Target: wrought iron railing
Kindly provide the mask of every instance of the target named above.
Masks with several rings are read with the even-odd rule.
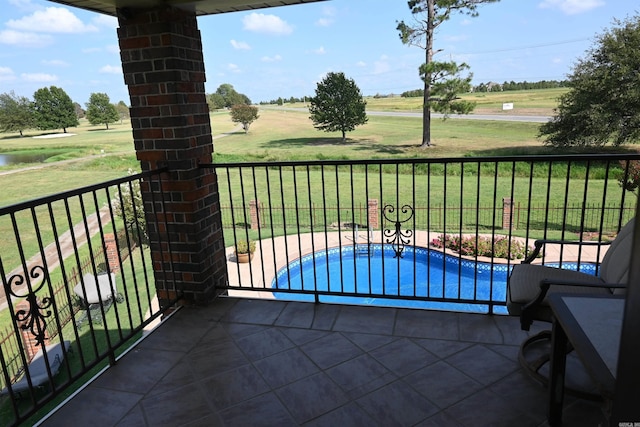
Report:
[[[637,197],[621,184],[638,180],[629,164],[640,160],[640,155],[561,155],[557,156],[344,161],[272,162],[245,164],[216,163],[202,166],[217,171],[229,267],[228,293],[316,301],[392,305],[487,312],[504,312],[507,275],[511,265],[526,255],[534,240],[540,238],[610,240],[635,213]],[[546,252],[538,262],[559,262],[570,268],[590,268],[597,275],[597,264],[604,253],[600,250],[570,254],[559,248],[558,253]],[[462,235],[464,245],[491,246],[490,256],[462,255],[433,244],[443,239]],[[250,264],[241,264],[234,252],[234,241],[255,240],[257,249]]]
[[[163,313],[155,300],[154,273],[146,238],[145,214],[139,190],[142,181],[162,181],[162,171],[131,175],[131,176],[7,207],[0,208],[0,279],[3,285],[0,291],[0,302],[5,307],[0,313],[0,330],[4,331],[0,343],[0,417],[3,425],[19,424],[70,389],[77,387],[102,365],[115,363],[117,355],[142,334],[143,329]],[[145,204],[147,221],[159,222],[164,208],[164,195],[153,192]]]

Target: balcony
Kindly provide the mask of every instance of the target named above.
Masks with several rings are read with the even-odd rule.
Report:
[[[432,311],[228,298],[221,298],[207,308],[184,307],[163,322],[161,326],[44,422],[45,426],[67,426],[70,420],[79,425],[220,425],[239,426],[338,425],[403,426],[414,425],[455,426],[545,426],[547,396],[544,388],[522,373],[517,361],[518,346],[525,336],[516,318]],[[564,419],[566,425],[594,426],[603,420],[601,407],[593,402],[572,398],[566,404]]]
[[[215,290],[222,295],[206,307],[187,306],[173,311],[192,286],[176,278],[181,261],[172,198],[163,191],[167,170],[148,172],[0,209],[0,227],[7,243],[0,255],[0,270],[11,317],[0,347],[3,419],[8,425],[45,416],[74,389],[89,384],[45,421],[45,425],[63,425],[71,418],[82,424],[175,424],[175,420],[208,424],[322,425],[348,419],[353,424],[410,425],[511,425],[545,425],[546,390],[522,373],[517,361],[518,346],[526,337],[515,318],[505,316],[504,279],[488,279],[488,292],[479,285],[480,266],[506,273],[513,264],[518,241],[525,255],[532,240],[543,237],[607,240],[634,214],[635,199],[619,183],[630,179],[629,163],[639,155],[614,155],[342,162],[338,161],[200,165],[216,174],[220,198],[217,222],[224,237],[225,278]],[[385,244],[392,267],[380,275],[382,287],[353,285],[359,279],[345,275],[362,247],[364,264],[373,272],[370,250],[380,250]],[[445,236],[465,236],[477,245],[483,235],[496,252],[498,239],[507,239],[502,256],[466,255],[433,245]],[[42,345],[68,342],[71,350],[50,361],[40,388],[24,370]],[[587,425],[604,417],[600,404],[570,398],[564,416],[568,425]],[[558,251],[546,251],[538,262],[597,266],[603,251]],[[435,253],[440,261],[431,263],[455,269],[455,279],[427,275],[427,284],[419,285],[416,253]],[[279,279],[294,276],[306,258],[313,279],[300,286],[280,286]],[[239,264],[233,248],[242,239],[257,242],[252,262]],[[316,265],[328,251],[334,252],[339,278],[320,283],[328,268]],[[88,304],[92,280],[106,269],[106,288],[96,287],[98,303]],[[399,278],[401,258],[414,281],[406,288]],[[570,376],[581,384],[587,382],[576,359]],[[464,280],[460,269],[471,266],[476,272]],[[12,390],[21,377],[27,389]],[[140,189],[153,189],[140,199]]]

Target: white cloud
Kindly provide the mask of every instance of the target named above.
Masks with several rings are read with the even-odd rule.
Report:
[[[15,75],[12,69],[8,67],[4,67],[0,66],[0,81],[11,81],[15,80]]]
[[[230,62],[227,66],[227,69],[230,71],[235,73],[240,72],[240,69],[238,65],[231,63]]]
[[[558,9],[568,15],[583,13],[606,4],[603,0],[543,0],[539,5],[540,8]]]
[[[30,15],[17,20],[9,20],[6,24],[10,29],[50,33],[81,33],[98,31],[95,26],[85,24],[71,12],[67,8],[53,7],[47,7],[46,9],[37,11]]]
[[[24,73],[20,76],[22,80],[29,82],[39,82],[37,83],[46,82],[54,82],[58,80],[58,77],[55,75],[43,73]]]
[[[251,48],[248,43],[234,40],[232,39],[230,42],[233,48],[239,50],[250,50]]]
[[[86,48],[82,49],[82,53],[86,53],[84,54],[90,53],[94,53],[99,52],[103,49],[97,47],[93,47],[91,48]]]
[[[325,27],[328,26],[332,25],[335,21],[334,17],[336,16],[336,11],[335,7],[325,6],[322,11],[323,16],[316,21],[316,25]]]
[[[333,24],[334,20],[329,18],[326,18],[322,17],[324,18],[320,18],[316,21],[316,25],[324,27],[331,26],[329,25]]]
[[[117,18],[111,16],[100,14],[93,18],[92,21],[93,23],[98,26],[110,28],[114,28],[114,29],[118,27],[118,22]]]
[[[53,43],[53,39],[50,35],[37,34],[29,32],[23,32],[11,30],[0,31],[0,43],[24,47],[44,47]]]
[[[245,30],[268,34],[281,35],[287,35],[293,33],[293,28],[288,23],[277,16],[273,15],[267,15],[255,12],[248,15],[243,18],[243,27]]]
[[[121,74],[123,73],[122,68],[120,65],[116,66],[110,65],[106,65],[102,67],[99,70],[100,73],[113,74]]]
[[[366,62],[362,61],[359,61],[355,64],[359,67],[366,67],[367,63],[366,65]]]
[[[115,44],[116,45],[107,45],[105,48],[105,50],[109,53],[119,54],[120,53],[120,49],[119,45]]]
[[[42,64],[50,66],[65,67],[69,66],[69,63],[65,62],[67,61],[59,60],[41,60]]]
[[[313,53],[317,54],[318,55],[322,55],[326,54],[326,51],[324,47],[322,46],[320,46],[320,47],[314,50],[313,49]]]
[[[265,56],[260,59],[264,62],[277,62],[282,60],[282,58],[280,55],[276,55],[272,57],[266,56]]]

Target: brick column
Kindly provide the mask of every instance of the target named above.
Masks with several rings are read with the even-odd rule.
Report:
[[[513,202],[511,198],[503,198],[503,207],[502,224],[502,228],[506,230],[512,229],[513,223]]]
[[[168,7],[141,10],[129,9],[120,13],[118,34],[125,81],[128,87],[131,104],[130,113],[136,152],[143,171],[167,166],[170,172],[161,180],[166,210],[161,212],[158,220],[147,215],[148,230],[154,267],[155,282],[161,304],[166,306],[166,300],[176,295],[175,283],[185,300],[197,303],[206,303],[216,297],[216,285],[226,285],[226,264],[221,225],[221,218],[216,177],[212,170],[198,168],[199,163],[210,163],[212,159],[213,145],[208,107],[205,98],[205,76],[201,37],[198,27],[195,13]],[[158,197],[160,183],[145,181],[141,188],[147,214],[151,211],[152,191]]]
[[[261,206],[259,200],[251,200],[249,204],[250,204],[250,210],[251,230],[257,230],[262,227],[261,214]]]
[[[104,237],[104,241],[106,250],[105,259],[109,270],[108,271],[113,273],[117,273],[119,271],[120,267],[118,250],[116,242],[116,236],[112,233],[107,233]]]
[[[368,216],[368,225],[369,229],[377,229],[379,224],[378,225],[379,220],[378,201],[377,199],[369,199],[368,202],[367,212]]]

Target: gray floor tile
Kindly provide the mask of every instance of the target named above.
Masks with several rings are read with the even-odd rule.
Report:
[[[213,402],[218,409],[224,409],[269,391],[269,387],[252,365],[245,365],[237,369],[226,371],[218,375],[215,375],[201,382],[200,387],[205,391],[205,395]]]
[[[260,324],[263,325],[273,325],[280,314],[284,309],[287,303],[285,302],[271,300],[241,299],[226,314],[222,319],[227,322]]]
[[[312,342],[306,344],[300,347],[310,359],[314,361],[321,369],[326,369],[339,364],[345,361],[355,357],[364,352],[340,333],[332,333]]]
[[[395,334],[401,336],[421,338],[429,338],[455,340],[459,339],[458,313],[443,312],[420,310],[399,310],[397,315],[396,322]]]
[[[503,336],[494,319],[497,316],[490,316],[478,314],[468,314],[470,315],[459,316],[460,340],[473,342],[495,344],[503,344]]]
[[[336,426],[478,426],[545,425],[547,391],[523,374],[516,360],[520,335],[517,319],[442,312],[224,298],[210,307],[191,307],[172,316],[137,347],[45,422],[45,426],[67,425],[70,418],[78,425],[171,426]],[[565,419],[569,425],[585,425],[603,419],[601,407],[568,397],[565,401]]]
[[[438,413],[427,419],[415,425],[415,427],[465,427],[459,423],[456,419],[449,415],[444,412],[438,412]]]
[[[538,423],[514,407],[506,400],[504,400],[490,391],[483,389],[444,411],[446,414],[454,418],[464,426],[482,426],[511,427],[515,426],[530,427],[537,426]]]
[[[392,374],[390,371],[368,354],[364,354],[325,371],[342,389],[348,393],[351,398],[365,394],[397,379],[397,376]]]
[[[313,375],[319,371],[318,367],[298,348],[288,350],[255,362],[254,365],[263,377],[272,388],[277,388],[296,381],[307,376]]]
[[[271,328],[236,340],[238,346],[250,360],[255,361],[291,348],[296,345],[290,340],[278,329]]]
[[[141,427],[147,425],[142,409],[138,403],[128,414],[126,414],[123,418],[117,422],[117,427]]]
[[[423,347],[433,354],[441,358],[445,358],[449,356],[465,349],[473,345],[472,343],[448,340],[428,339],[413,339],[414,342]]]
[[[69,420],[73,420],[76,425],[83,425],[87,426],[94,425],[114,425],[127,414],[140,400],[143,396],[139,394],[115,391],[96,387],[88,387],[81,392],[72,400],[65,405],[42,424],[43,426],[54,427],[65,427],[69,425]]]
[[[177,364],[184,357],[184,353],[172,351],[154,350],[146,348],[140,348],[132,351],[129,357],[124,358],[114,366],[109,368],[111,374],[107,376],[102,376],[96,380],[95,386],[116,390],[142,394],[149,392],[159,380]]]
[[[297,345],[302,345],[308,342],[314,341],[325,336],[331,332],[324,330],[319,330],[291,328],[281,328],[281,331],[293,342]]]
[[[390,343],[398,339],[397,337],[390,335],[383,335],[363,333],[355,333],[343,332],[342,334],[351,341],[357,345],[365,351],[369,351]]]
[[[533,419],[541,423],[545,421],[546,417],[548,402],[547,389],[526,375],[522,370],[519,370],[492,385],[488,389],[497,395],[502,396],[508,396],[509,404],[527,414]]]
[[[435,414],[439,410],[436,406],[418,393],[405,382],[398,380],[367,395],[357,399],[357,403],[373,418],[377,420],[381,425],[388,426],[406,426],[413,425]]]
[[[146,398],[141,401],[141,406],[144,412],[146,421],[152,426],[166,426],[170,427],[175,426],[177,419],[183,424],[189,422],[208,416],[216,409],[208,403],[201,388],[193,385],[189,385],[182,388],[172,390],[165,393],[154,395]]]
[[[359,426],[374,427],[378,426],[383,427],[383,424],[381,424],[370,416],[359,406],[353,402],[348,404],[304,424],[304,427],[326,427],[349,426]]]
[[[399,376],[403,376],[415,371],[438,360],[435,356],[408,338],[402,338],[386,345],[378,348],[369,353],[386,367]]]
[[[249,426],[254,427],[271,427],[275,426],[284,427],[291,427],[299,425],[293,419],[290,414],[277,397],[272,393],[267,393],[229,408],[220,412],[220,416],[227,427],[245,427]]]
[[[293,416],[296,421],[301,424],[311,420],[334,410],[348,402],[349,398],[331,378],[324,373],[318,373],[276,390],[277,395]]]
[[[213,343],[202,346],[188,354],[185,358],[184,361],[194,368],[199,378],[205,378],[227,370],[234,369],[249,362],[245,355],[237,346],[234,342]]]
[[[310,328],[313,324],[313,322],[316,317],[316,310],[321,306],[312,303],[306,304],[298,304],[295,303],[291,304],[287,304],[278,317],[275,322],[275,325],[285,327],[306,328]]]
[[[460,401],[483,388],[483,385],[468,376],[445,362],[441,361],[423,368],[406,377],[405,381],[421,394],[441,408],[446,408]]]
[[[334,330],[338,331],[351,332],[374,333],[386,335],[391,335],[394,329],[395,315],[395,310],[375,307],[365,307],[343,306],[334,325]]]
[[[455,354],[446,359],[447,362],[467,375],[484,385],[488,385],[501,379],[519,369],[519,365],[512,360],[504,357],[482,345],[478,344]]]

